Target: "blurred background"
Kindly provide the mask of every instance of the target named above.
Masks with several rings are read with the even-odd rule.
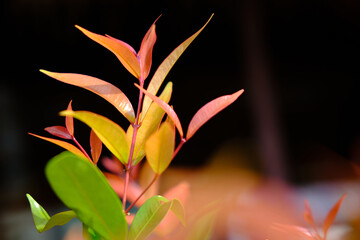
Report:
[[[98,96],[79,88],[61,83],[42,74],[38,70],[81,73],[99,78],[117,85],[136,106],[137,90],[133,85],[134,79],[121,65],[113,54],[88,38],[75,28],[76,24],[96,33],[110,35],[128,43],[138,50],[143,36],[156,18],[162,15],[157,24],[157,41],[154,48],[151,76],[162,61],[173,49],[199,29],[214,12],[213,19],[177,62],[166,79],[174,83],[172,103],[185,129],[197,110],[208,101],[244,88],[245,92],[236,102],[205,125],[185,146],[173,162],[174,183],[186,179],[188,171],[203,169],[214,169],[197,175],[218,183],[221,190],[225,183],[229,189],[252,185],[251,189],[266,188],[272,196],[272,181],[286,189],[291,187],[291,197],[295,194],[300,214],[303,209],[302,201],[306,197],[319,206],[321,216],[346,192],[350,192],[343,215],[346,220],[350,211],[359,212],[359,189],[351,163],[360,163],[359,106],[360,2],[353,0],[270,0],[266,1],[254,0],[161,1],[81,0],[4,0],[0,5],[2,56],[0,87],[0,141],[1,239],[62,239],[64,229],[57,228],[39,236],[33,226],[25,193],[29,193],[52,214],[63,208],[50,188],[44,176],[44,167],[48,160],[62,150],[58,147],[28,135],[28,132],[49,136],[42,129],[49,126],[63,125],[64,119],[57,114],[72,100],[74,110],[88,110],[107,116],[127,128],[127,121],[112,106]],[[76,122],[76,137],[87,147],[89,129]],[[201,189],[205,181],[190,178]],[[227,239],[253,239],[239,234]],[[235,166],[240,170],[230,175],[225,173]],[[227,177],[231,180],[231,184],[220,181]],[[219,171],[224,170],[224,175],[216,175]],[[244,176],[240,181],[237,176]]]

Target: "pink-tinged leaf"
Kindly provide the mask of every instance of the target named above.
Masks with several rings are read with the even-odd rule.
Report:
[[[124,168],[120,161],[116,159],[112,159],[108,157],[103,157],[101,160],[102,165],[109,171],[115,174],[120,174],[122,173]]]
[[[87,157],[77,148],[73,145],[67,142],[60,140],[44,137],[40,136],[35,134],[29,133],[31,135],[47,141],[57,145],[75,154],[76,155],[84,158],[87,159]]]
[[[69,133],[67,129],[68,128],[66,128],[62,126],[51,126],[53,127],[48,127],[44,129],[44,130],[53,135],[64,139],[72,139],[72,137]]]
[[[102,151],[102,143],[98,136],[96,134],[93,130],[91,130],[90,137],[90,144],[92,160],[96,165],[98,161]]]
[[[153,47],[157,39],[155,29],[155,24],[157,20],[157,18],[154,23],[153,23],[148,31],[144,37],[142,41],[140,49],[138,54],[138,58],[140,62],[141,76],[141,81],[144,81],[147,77],[150,71],[152,63],[152,57]]]
[[[76,27],[92,40],[98,43],[109,50],[116,55],[116,56],[126,69],[134,76],[139,79],[141,75],[140,66],[139,62],[136,56],[134,49],[127,44],[120,40],[114,38],[93,33],[81,27],[76,25]]]
[[[215,115],[234,102],[244,91],[245,90],[240,90],[235,93],[231,95],[227,95],[219,97],[213,100],[206,104],[201,108],[199,109],[190,122],[188,128],[187,132],[186,137],[187,140],[191,138],[199,128]]]
[[[175,147],[175,129],[168,122],[164,122],[156,132],[149,137],[145,144],[145,151],[147,160],[149,164],[153,170],[156,174],[161,175],[167,168],[171,162]]]
[[[44,70],[39,70],[43,73],[53,78],[62,82],[80,87],[88,90],[98,95],[106,100],[114,106],[132,123],[135,121],[135,114],[131,103],[124,93],[119,89],[113,85],[107,82],[97,78],[85,75],[80,74],[68,73],[59,73],[51,72]]]
[[[66,116],[65,120],[65,124],[68,131],[71,136],[74,136],[74,124],[73,117],[71,116]],[[67,110],[72,111],[72,100],[71,100],[68,105]]]
[[[208,21],[207,21],[203,27],[190,37],[186,40],[170,53],[167,57],[160,65],[154,74],[149,84],[147,89],[151,94],[156,95],[159,89],[167,75],[173,66],[179,58],[187,48],[200,33],[206,26],[209,22],[213,16],[213,14],[212,14]],[[149,97],[145,97],[143,103],[142,114],[143,112],[143,118],[147,111],[152,101]]]
[[[324,235],[324,239],[326,239],[328,229],[329,229],[333,222],[336,216],[343,201],[347,195],[348,194],[344,194],[340,199],[333,207],[329,212],[324,222],[323,227]]]
[[[305,206],[305,210],[303,214],[303,217],[306,222],[312,226],[315,231],[317,231],[316,228],[316,227],[312,213],[311,209],[307,200],[304,201]]]
[[[171,106],[162,100],[158,97],[153,95],[143,88],[141,87],[137,84],[134,85],[140,89],[156,103],[165,111],[172,120],[177,128],[181,138],[183,137],[183,132],[181,124],[179,119],[177,115]]]

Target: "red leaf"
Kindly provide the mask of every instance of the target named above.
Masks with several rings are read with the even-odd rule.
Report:
[[[64,139],[72,139],[72,136],[69,134],[68,129],[62,126],[51,126],[53,127],[48,127],[44,129],[44,130],[53,135]]]
[[[138,54],[138,58],[140,62],[141,76],[141,81],[144,81],[147,77],[150,71],[151,66],[152,62],[152,55],[153,47],[157,39],[155,31],[155,24],[158,19],[156,19],[154,23],[153,23],[148,31],[144,37],[142,41],[140,49]]]
[[[332,224],[336,216],[341,205],[343,201],[347,195],[348,194],[344,194],[340,199],[333,207],[329,212],[324,222],[323,227],[324,235],[324,239],[326,239],[327,232],[329,228]]]
[[[74,136],[74,124],[73,117],[71,116],[66,116],[65,119],[65,124],[68,131],[71,136]],[[68,105],[67,110],[72,111],[72,100],[71,100]]]
[[[116,56],[123,65],[131,74],[137,78],[140,78],[140,65],[135,53],[134,49],[129,45],[120,40],[108,36],[104,36],[97,34],[91,32],[81,27],[76,25],[76,27],[92,40],[100,44],[115,54]]]
[[[187,133],[186,138],[187,140],[191,138],[198,129],[210,119],[219,112],[221,111],[235,101],[244,91],[245,90],[240,90],[235,93],[231,95],[227,95],[219,97],[211,101],[198,110],[198,111],[194,116],[190,122]]]
[[[114,190],[119,196],[123,196],[124,188],[124,179],[123,179],[116,175],[109,173],[104,172],[104,174],[107,179]],[[127,193],[127,197],[130,202],[135,201],[137,197],[141,194],[142,191],[138,185],[133,182],[130,182],[128,186]]]
[[[303,214],[303,216],[304,220],[312,226],[315,231],[317,231],[316,228],[316,227],[313,217],[311,209],[307,200],[306,199],[304,203],[305,205],[305,210]]]
[[[91,130],[90,137],[90,141],[91,155],[94,163],[97,164],[98,161],[101,154],[102,148],[102,143],[98,136],[96,134],[93,130]]]
[[[156,103],[165,111],[172,120],[177,128],[181,138],[183,137],[183,132],[181,124],[179,119],[177,115],[171,106],[162,100],[158,97],[150,93],[146,90],[135,83],[136,88],[137,87],[141,90]]]
[[[109,171],[115,174],[121,174],[123,171],[123,166],[120,161],[115,158],[112,159],[107,157],[103,157],[101,161],[102,165]]]
[[[119,110],[132,124],[135,120],[135,114],[131,103],[125,94],[119,89],[113,85],[107,82],[97,78],[85,75],[80,74],[68,73],[60,73],[52,72],[44,70],[39,70],[43,73],[57,80],[68,84],[77,86],[83,88],[92,92],[98,95],[106,100]]]

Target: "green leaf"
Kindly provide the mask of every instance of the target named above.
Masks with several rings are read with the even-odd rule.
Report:
[[[217,210],[214,210],[207,213],[202,216],[192,225],[189,233],[186,239],[187,240],[209,240],[211,237],[212,230],[215,220],[217,214]]]
[[[103,240],[103,238],[99,235],[92,229],[84,224],[83,225],[83,239],[86,240]]]
[[[46,176],[52,188],[61,201],[68,207],[74,211],[81,222],[82,222],[104,238],[108,240],[125,240],[127,233],[127,225],[121,202],[117,195],[111,187],[102,173],[98,168],[88,161],[69,152],[63,152],[50,160],[45,169]]]
[[[136,156],[133,161],[133,165],[135,165],[142,159],[145,154],[144,149],[144,145],[149,136],[155,132],[158,128],[161,121],[165,113],[165,112],[161,107],[156,104],[152,104],[149,109],[149,110],[143,120],[137,134],[135,147],[134,152],[134,156]],[[165,102],[168,103],[170,100],[172,92],[172,86],[173,86],[172,82],[168,82],[163,91],[159,97],[161,99]],[[133,129],[131,125],[127,131],[127,135],[130,142],[133,134]]]
[[[156,132],[149,137],[145,144],[145,148],[146,158],[154,172],[159,175],[160,175],[166,170],[170,163],[172,159],[175,147],[175,128],[168,122],[164,122]]]
[[[172,204],[171,207],[171,211],[175,214],[182,224],[184,226],[186,226],[186,222],[185,211],[184,207],[180,200],[175,198],[171,200]]]
[[[124,164],[128,163],[129,150],[129,146],[125,131],[117,124],[105,117],[91,112],[85,111],[66,111],[61,111],[60,115],[65,116],[72,116],[88,125],[95,133],[99,138],[104,145]]]
[[[170,210],[172,203],[165,198],[161,196],[153,196],[144,203],[140,208],[136,214],[133,221],[131,226],[129,232],[128,240],[140,240],[144,239],[157,227],[168,212]]]
[[[110,103],[132,123],[135,121],[135,114],[131,103],[125,94],[119,89],[113,85],[107,82],[97,78],[85,75],[72,73],[60,73],[52,72],[44,70],[39,70],[43,73],[57,80],[65,83],[83,88],[92,92],[98,95],[106,100]],[[71,106],[70,104],[67,110],[71,110]],[[71,130],[71,124],[70,127]]]
[[[57,226],[63,225],[70,221],[72,219],[76,217],[76,215],[74,211],[69,211],[61,212],[50,217],[44,208],[34,200],[30,194],[26,194],[26,196],[30,204],[32,214],[35,225],[35,226],[38,232],[41,233],[52,228],[52,227]]]
[[[166,59],[162,62],[154,74],[149,84],[147,89],[151,94],[156,95],[161,85],[169,72],[178,59],[192,42],[200,33],[206,26],[209,22],[213,16],[213,14],[212,14],[208,21],[205,24],[205,25],[194,34],[186,40],[170,53]],[[142,112],[145,114],[150,106],[152,99],[147,96],[145,96],[143,104]]]

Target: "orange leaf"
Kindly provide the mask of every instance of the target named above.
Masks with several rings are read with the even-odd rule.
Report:
[[[169,72],[173,66],[179,58],[187,48],[200,33],[206,26],[209,22],[213,16],[215,14],[212,14],[208,21],[207,21],[203,27],[173,50],[160,65],[154,74],[149,84],[147,89],[151,94],[156,95],[161,85]],[[149,97],[145,97],[144,99],[142,111],[143,115],[144,116],[148,109],[151,103],[151,99]]]
[[[332,224],[336,216],[341,205],[343,201],[347,195],[348,194],[344,194],[340,199],[333,207],[329,212],[324,222],[323,227],[324,235],[324,239],[326,239],[327,232],[329,228]]]
[[[92,40],[98,43],[112,52],[113,52],[126,69],[134,76],[139,79],[141,75],[140,66],[140,65],[135,52],[133,48],[129,45],[120,40],[117,39],[109,36],[105,36],[93,33],[77,25],[74,27],[76,27]]]
[[[72,136],[71,136],[66,128],[62,126],[51,126],[53,127],[48,127],[44,129],[44,130],[53,135],[64,139],[72,139]]]
[[[65,124],[68,131],[71,136],[74,136],[74,124],[73,117],[71,116],[66,116],[65,120]],[[67,110],[72,111],[72,100],[71,100],[68,105]]]
[[[304,203],[305,205],[305,212],[304,210],[303,216],[304,220],[312,226],[315,231],[317,231],[317,230],[313,217],[311,209],[307,200],[306,199]]]
[[[219,97],[211,101],[198,110],[197,112],[192,119],[189,124],[186,137],[187,140],[190,139],[199,128],[215,115],[221,111],[235,101],[244,91],[245,90],[240,90],[235,93],[231,95],[227,95]]]
[[[316,239],[313,235],[308,229],[294,225],[288,225],[275,223],[273,228],[286,233],[290,235],[291,237],[295,237],[296,236],[305,238],[309,240],[316,240]]]
[[[156,19],[154,23],[153,23],[148,31],[144,37],[142,41],[140,49],[138,54],[138,58],[140,62],[141,76],[141,81],[144,81],[147,77],[150,71],[151,66],[152,62],[152,55],[153,47],[157,39],[155,31],[155,24],[158,19]]]
[[[100,96],[106,100],[114,106],[132,123],[135,121],[135,116],[133,108],[130,101],[122,91],[113,85],[107,82],[97,78],[85,75],[80,74],[68,73],[59,73],[51,72],[44,70],[39,70],[43,73],[53,78],[62,82],[80,87],[88,90]]]
[[[102,148],[102,143],[101,141],[94,131],[91,129],[90,137],[90,141],[91,153],[92,159],[95,164],[97,164],[98,161],[101,154]]]
[[[103,172],[103,173],[116,193],[120,196],[123,196],[124,188],[124,179],[114,174]],[[127,191],[127,197],[130,202],[135,201],[137,197],[141,194],[142,190],[136,183],[132,182],[130,182]]]
[[[73,145],[67,142],[60,140],[44,137],[40,136],[35,134],[29,133],[31,135],[39,138],[50,142],[55,144],[73,153],[76,155],[84,158],[87,159],[87,157],[77,148]]]
[[[181,124],[179,119],[177,115],[171,106],[162,100],[158,97],[150,93],[146,90],[135,83],[136,88],[137,87],[141,90],[156,103],[165,111],[172,120],[177,128],[181,138],[183,137],[183,132]]]

